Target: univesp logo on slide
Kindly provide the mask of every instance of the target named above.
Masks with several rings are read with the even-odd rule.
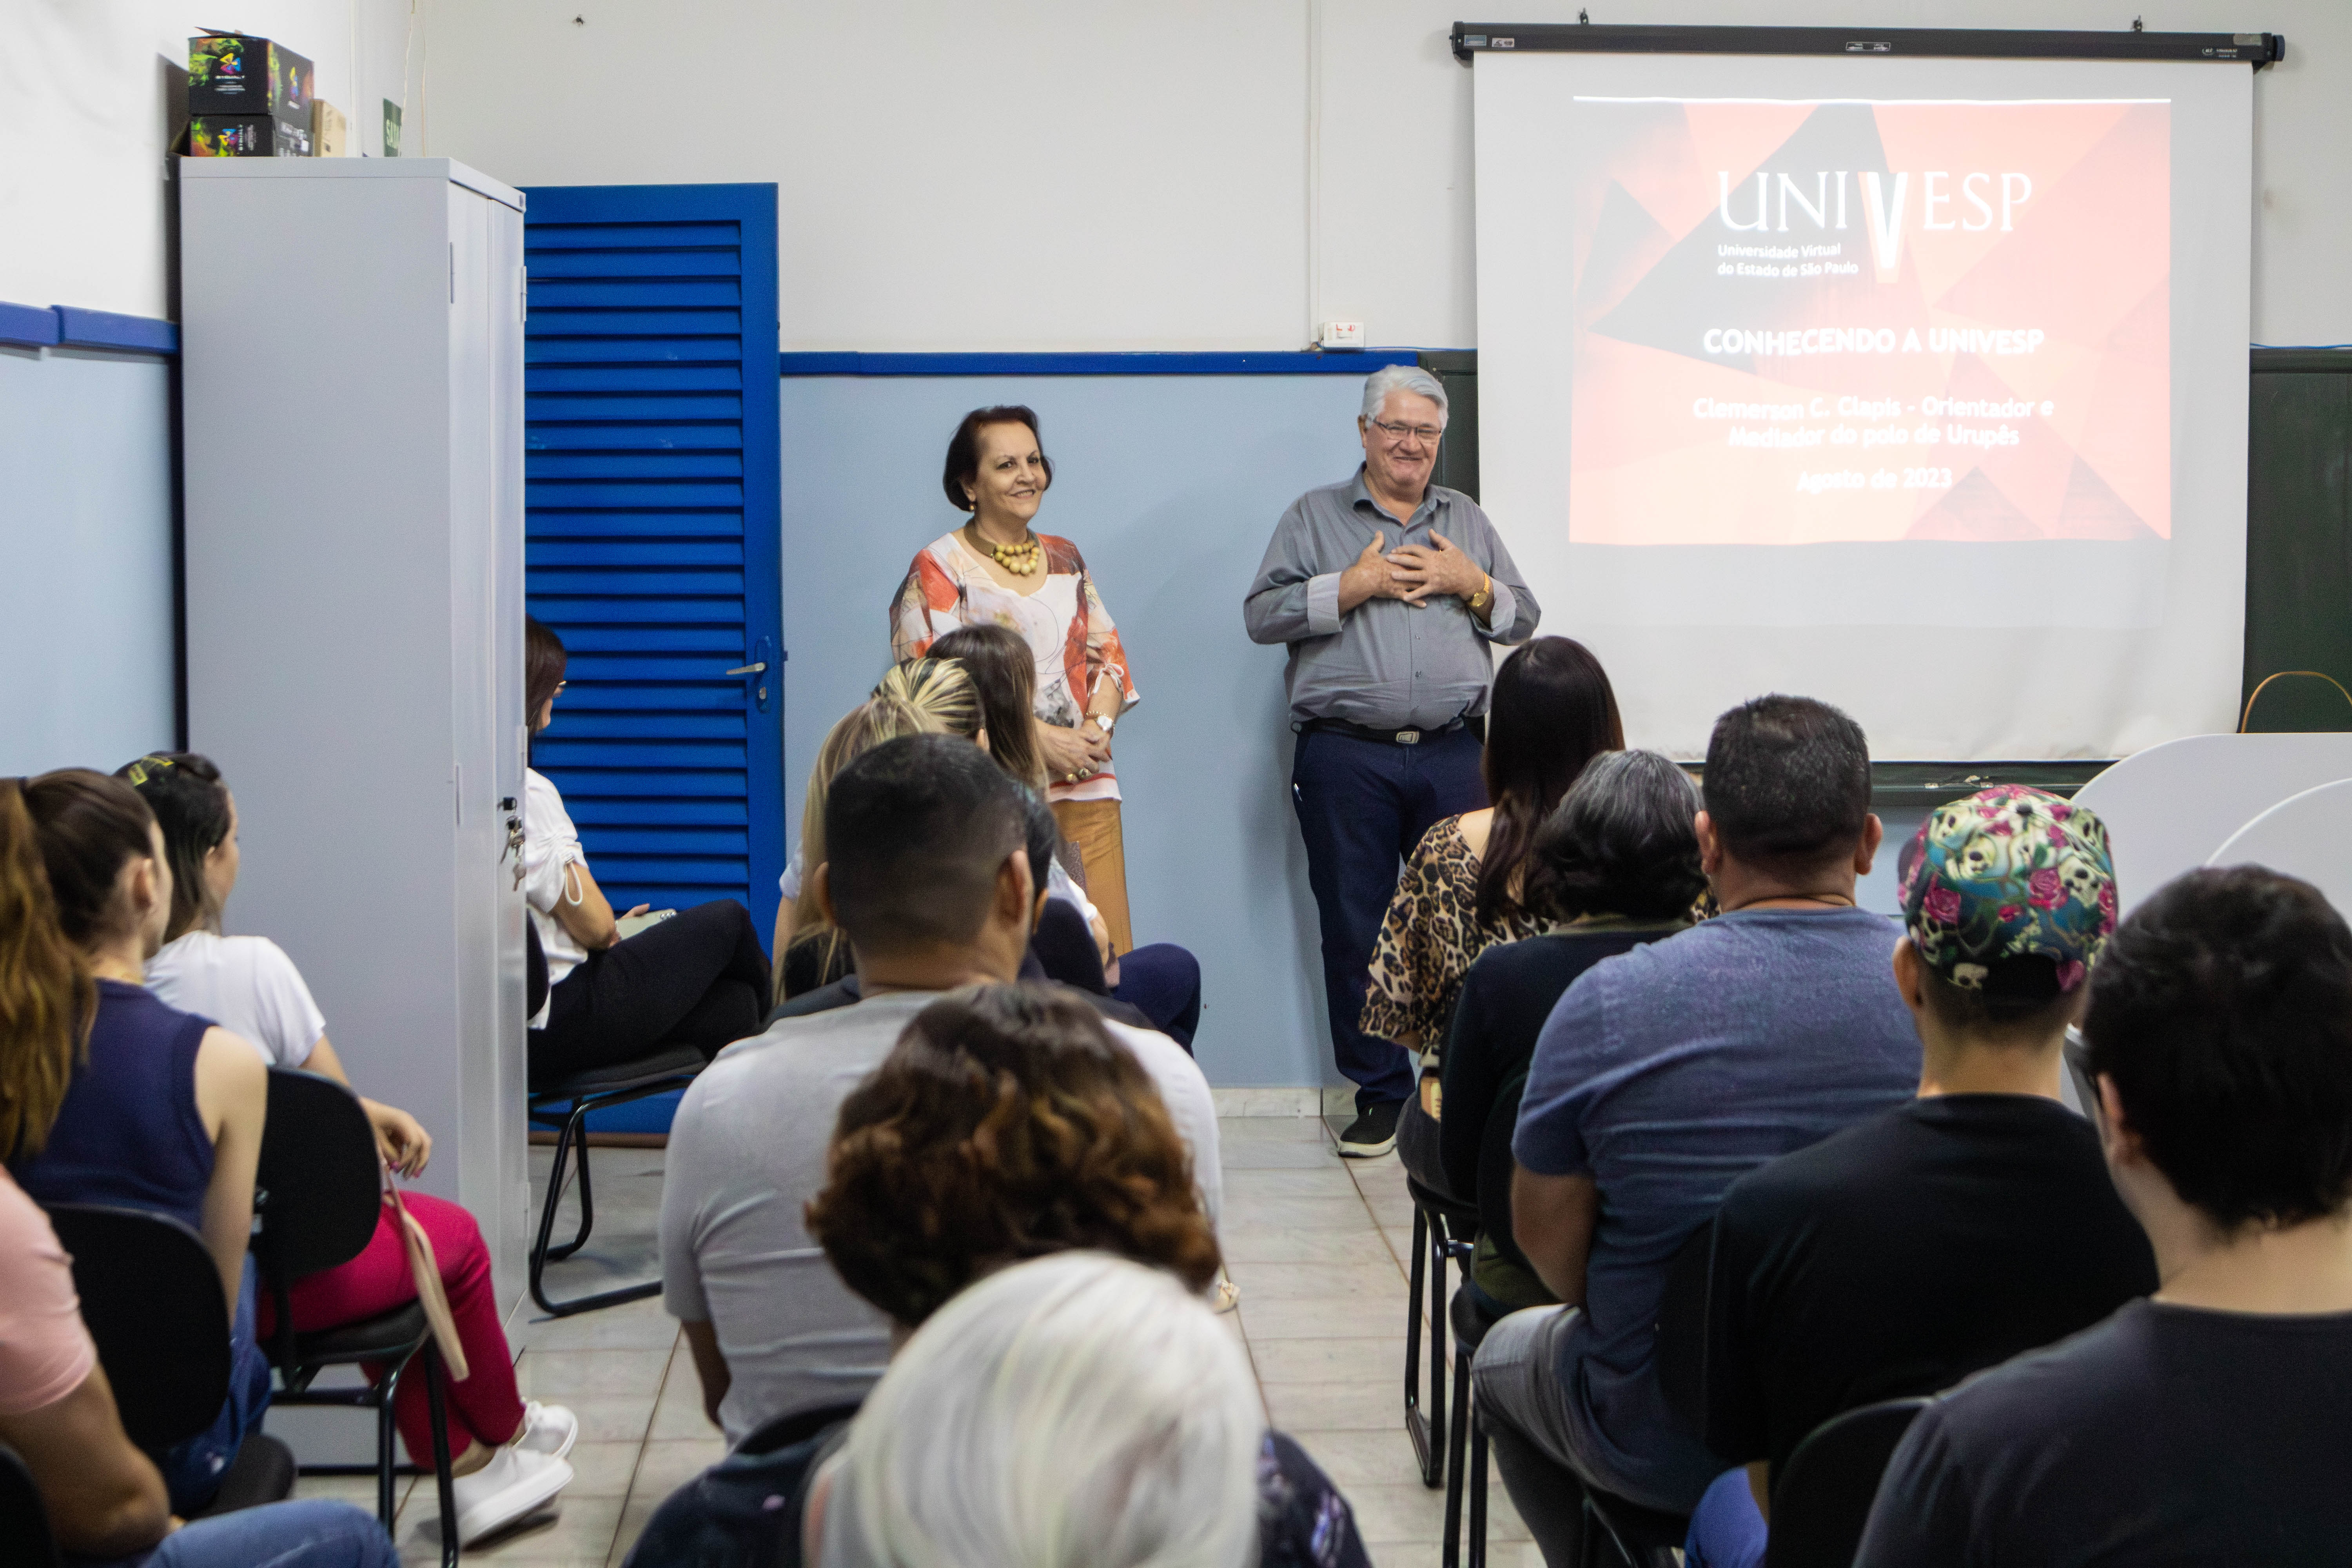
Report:
[[[1906,540],[2159,539],[2169,537],[2169,104],[2162,101],[1757,102],[1579,98],[1573,106],[1575,363],[1569,517],[1576,543],[1784,543]]]

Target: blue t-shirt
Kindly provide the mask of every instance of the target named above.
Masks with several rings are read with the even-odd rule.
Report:
[[[1722,1466],[1667,1411],[1653,1369],[1654,1329],[1667,1268],[1689,1232],[1711,1217],[1727,1188],[1747,1171],[1912,1098],[1922,1056],[1912,1021],[1893,981],[1890,962],[1899,928],[1865,910],[1768,910],[1730,913],[1593,966],[1561,996],[1538,1038],[1512,1149],[1518,1164],[1538,1174],[1591,1176],[1601,1199],[1587,1270],[1584,1310],[1563,1339],[1559,1379],[1591,1455],[1613,1473],[1595,1479],[1643,1504],[1684,1511],[1694,1506]]]

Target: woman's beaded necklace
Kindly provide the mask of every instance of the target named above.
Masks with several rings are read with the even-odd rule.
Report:
[[[965,531],[967,540],[976,551],[984,551],[1003,569],[1016,575],[1025,576],[1042,571],[1044,564],[1042,547],[1034,534],[1025,531],[1023,541],[1011,544],[992,542],[981,534],[976,521],[967,525]]]

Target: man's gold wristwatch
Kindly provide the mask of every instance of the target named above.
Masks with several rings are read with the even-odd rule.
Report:
[[[1481,589],[1465,601],[1468,608],[1475,612],[1486,610],[1493,601],[1491,576],[1485,576]]]

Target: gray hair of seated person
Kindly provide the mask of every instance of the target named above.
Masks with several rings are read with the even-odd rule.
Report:
[[[1024,1568],[1248,1568],[1258,1557],[1255,1470],[1265,1426],[1251,1374],[1234,1337],[1171,1275],[1105,1254],[1079,1250],[1013,1265],[973,1284],[936,1311],[896,1357],[852,1424],[823,1519],[823,1568],[927,1568],[948,1564],[1020,1564]]]
[[[1370,374],[1364,384],[1361,416],[1368,422],[1380,416],[1391,392],[1402,392],[1431,399],[1439,408],[1439,426],[1444,426],[1449,416],[1447,395],[1442,383],[1433,374],[1412,365],[1387,365]]]

